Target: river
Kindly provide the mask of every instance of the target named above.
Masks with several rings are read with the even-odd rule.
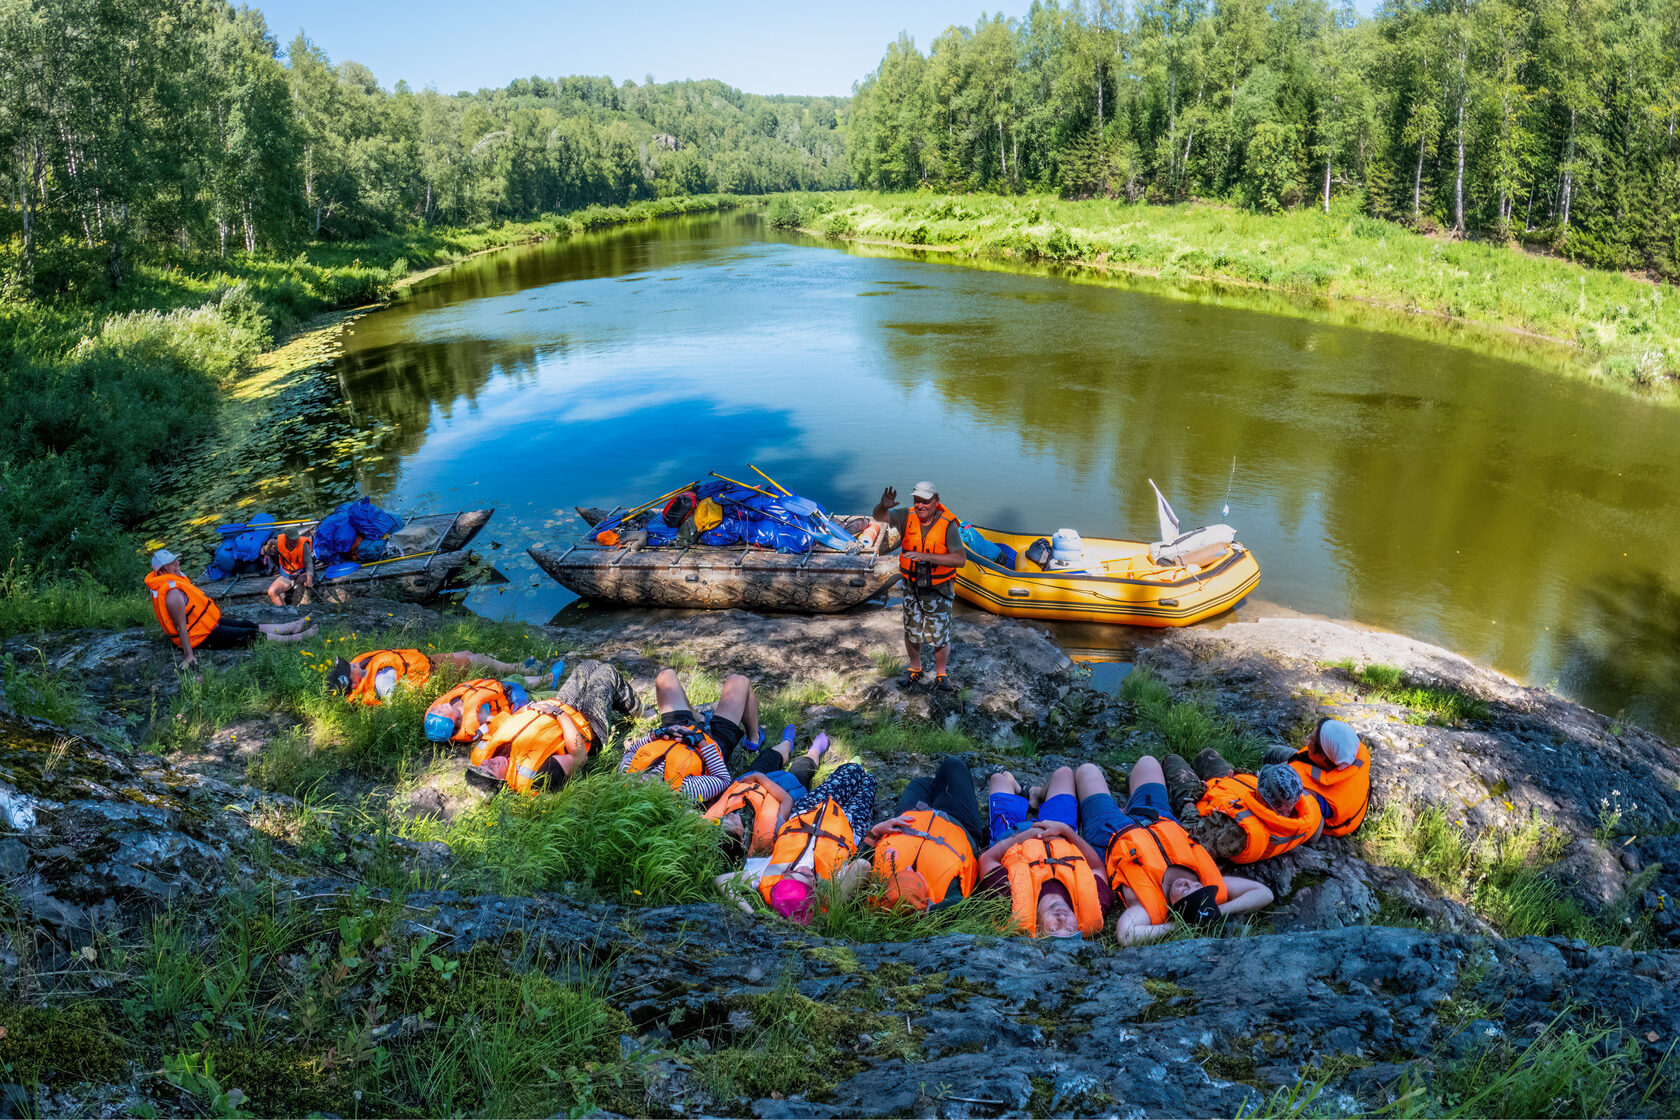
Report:
[[[748,461],[839,512],[870,509],[884,486],[934,479],[953,512],[982,526],[1153,539],[1156,480],[1188,526],[1227,520],[1259,557],[1265,576],[1239,618],[1278,606],[1410,634],[1672,736],[1680,729],[1680,562],[1674,550],[1680,413],[1468,350],[1376,331],[1187,301],[1114,285],[838,248],[740,213],[663,221],[480,257],[414,286],[391,306],[354,323],[334,370],[363,452],[348,465],[295,464],[300,472],[340,470],[383,505],[409,511],[496,505],[491,558],[513,582],[473,591],[468,604],[483,613],[543,621],[570,600],[522,552],[532,542],[565,546],[582,528],[571,507],[647,499],[711,469],[741,477]],[[1136,634],[1117,627],[1062,631],[1065,643],[1126,649]]]

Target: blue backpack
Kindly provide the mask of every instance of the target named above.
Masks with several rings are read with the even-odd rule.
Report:
[[[255,528],[274,522],[274,516],[264,513],[255,515],[248,520],[246,530],[225,538],[216,549],[211,563],[204,575],[205,581],[216,581],[262,569],[261,550],[273,534],[273,529]]]

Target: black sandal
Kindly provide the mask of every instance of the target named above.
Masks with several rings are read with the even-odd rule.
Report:
[[[924,674],[924,670],[919,668],[914,669],[907,669],[900,683],[902,688],[908,688],[916,686],[923,680]]]
[[[944,692],[954,692],[958,691],[957,687],[952,683],[946,674],[937,674],[933,686],[933,690]]]

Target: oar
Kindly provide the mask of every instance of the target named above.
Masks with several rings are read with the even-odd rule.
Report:
[[[783,495],[777,494],[757,486],[734,479],[716,472],[708,472],[711,476],[730,483],[737,486],[751,490],[774,499],[780,499]]]
[[[849,540],[854,540],[851,534],[842,526],[825,510],[817,504],[807,499],[795,499],[809,504],[812,508],[805,512],[820,515],[831,531],[838,533]],[[749,463],[749,468],[759,474],[767,481],[779,489],[789,498],[795,498],[793,492],[789,490],[755,465]]]
[[[731,500],[738,506],[806,534],[812,536],[814,540],[820,539],[808,526],[795,525],[769,514],[768,512],[743,505],[737,501]],[[750,484],[724,476],[716,472],[708,472],[714,477],[779,501],[783,499],[783,496]],[[826,546],[837,551],[850,551],[850,548],[843,550],[836,547],[832,542],[822,541]],[[848,541],[855,541],[850,535],[841,531],[840,535]],[[834,528],[829,528],[828,532],[834,532]]]
[[[614,518],[608,518],[594,528],[598,531],[604,527],[608,527],[615,522],[621,524],[642,512],[685,491],[695,487],[699,484],[691,482],[678,487],[673,490],[629,511]]]
[[[261,523],[257,524],[235,523],[221,525],[216,528],[217,535],[231,535],[247,531],[254,528],[259,529],[271,529],[312,523],[319,520],[318,518],[304,518],[295,520]]]
[[[392,557],[366,563],[354,562],[341,562],[328,566],[319,573],[319,578],[324,581],[339,578],[353,573],[363,568],[381,564],[432,556],[437,554],[435,549],[431,551]]]

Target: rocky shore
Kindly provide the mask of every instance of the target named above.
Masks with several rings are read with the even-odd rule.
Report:
[[[1215,736],[1296,742],[1320,713],[1350,721],[1373,750],[1373,806],[1364,828],[1262,866],[1279,904],[1225,934],[1121,951],[1109,940],[1070,945],[959,933],[878,945],[837,941],[708,902],[638,908],[554,888],[504,896],[446,890],[457,853],[405,826],[479,811],[454,755],[428,756],[417,733],[401,781],[336,772],[303,799],[253,785],[253,760],[296,728],[285,714],[240,718],[182,741],[183,687],[159,638],[146,630],[39,635],[6,643],[7,654],[77,688],[60,723],[8,711],[0,747],[1,950],[0,1108],[61,1114],[349,1112],[384,1063],[481,1020],[430,989],[405,1013],[402,993],[417,975],[539,978],[592,985],[606,1011],[591,1060],[528,1075],[548,1093],[483,1110],[577,1109],[648,1115],[1193,1115],[1400,1110],[1397,1100],[1475,1114],[1667,1114],[1680,1105],[1667,1056],[1680,1031],[1673,902],[1680,847],[1680,754],[1660,739],[1416,641],[1315,620],[1276,619],[1164,634],[1117,696],[1101,692],[1039,629],[965,611],[953,627],[958,695],[906,692],[896,683],[897,611],[869,610],[837,617],[653,613],[529,630],[529,638],[617,663],[646,695],[662,663],[696,674],[741,672],[797,710],[802,735],[826,728],[882,779],[879,810],[947,750],[967,754],[978,776],[1005,765],[1025,781],[1094,758],[1118,776],[1130,759]],[[230,898],[297,932],[276,990],[239,1029],[268,1040],[259,1062],[220,1012],[151,1039],[123,1035],[185,1014],[158,994],[158,922],[166,920],[211,969]],[[432,611],[372,602],[323,621],[372,648],[375,633],[436,626]],[[333,1039],[295,1021],[315,985],[367,1024]],[[66,1043],[86,1023],[110,1061],[70,1063],[40,1052],[46,1035]],[[311,972],[312,952],[356,964]],[[176,1055],[218,1056],[220,1074]],[[210,654],[227,673],[247,654]]]

